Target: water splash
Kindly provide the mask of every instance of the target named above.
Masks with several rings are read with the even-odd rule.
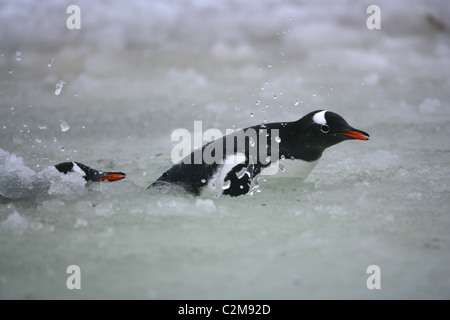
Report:
[[[263,182],[267,180],[263,177],[260,176],[253,180],[253,182],[254,182],[252,187],[251,188],[249,192],[249,196],[253,196],[256,192],[257,193],[261,192],[260,188],[260,184],[261,180]]]
[[[15,54],[16,58],[16,61],[20,62],[22,59],[22,52],[20,51],[16,51],[16,56]]]
[[[51,68],[54,60],[56,59],[52,58],[51,58],[48,63],[48,67]]]
[[[60,123],[61,131],[64,132],[68,131],[70,128],[69,124],[64,120],[60,120]]]
[[[59,95],[60,94],[63,87],[63,86],[67,83],[61,80],[60,80],[56,83],[55,88],[56,86],[55,95]]]

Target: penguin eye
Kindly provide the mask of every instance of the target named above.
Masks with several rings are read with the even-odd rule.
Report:
[[[330,127],[327,125],[322,125],[320,129],[321,129],[321,132],[326,133],[328,133],[330,131]]]

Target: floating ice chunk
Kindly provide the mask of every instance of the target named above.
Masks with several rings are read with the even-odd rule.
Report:
[[[61,80],[60,80],[56,83],[55,88],[56,86],[55,95],[59,95],[60,94],[63,87],[63,86],[67,83]]]
[[[70,128],[69,124],[64,120],[60,120],[60,125],[62,132],[65,132],[69,130]]]
[[[36,172],[25,165],[22,158],[0,149],[0,195],[1,195],[7,198],[14,199],[24,198],[30,196],[33,192],[33,183]]]
[[[53,195],[63,195],[69,198],[75,198],[81,195],[86,192],[85,188],[86,180],[79,174],[74,172],[70,172],[66,174],[60,174],[58,178],[51,182],[48,192],[48,194]]]

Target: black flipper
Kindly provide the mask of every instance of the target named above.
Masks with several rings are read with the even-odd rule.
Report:
[[[72,172],[78,172],[84,177],[86,181],[91,181],[95,182],[100,181],[116,181],[124,179],[126,176],[126,174],[121,172],[105,172],[96,170],[89,167],[83,164],[76,162],[66,162],[55,165],[55,168],[59,171],[65,174]]]
[[[226,176],[224,180],[224,185],[229,184],[229,188],[225,189],[222,194],[226,194],[235,197],[246,194],[250,191],[252,181],[255,176],[260,173],[261,169],[261,165],[247,164],[241,164],[234,167]]]

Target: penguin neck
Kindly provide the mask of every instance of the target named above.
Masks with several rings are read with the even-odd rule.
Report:
[[[321,157],[324,149],[312,144],[308,139],[308,134],[303,130],[304,126],[303,127],[299,121],[289,123],[284,127],[280,128],[280,136],[281,140],[280,145],[280,156],[284,155],[283,156],[287,159],[294,159],[303,160],[309,162],[318,161]]]

